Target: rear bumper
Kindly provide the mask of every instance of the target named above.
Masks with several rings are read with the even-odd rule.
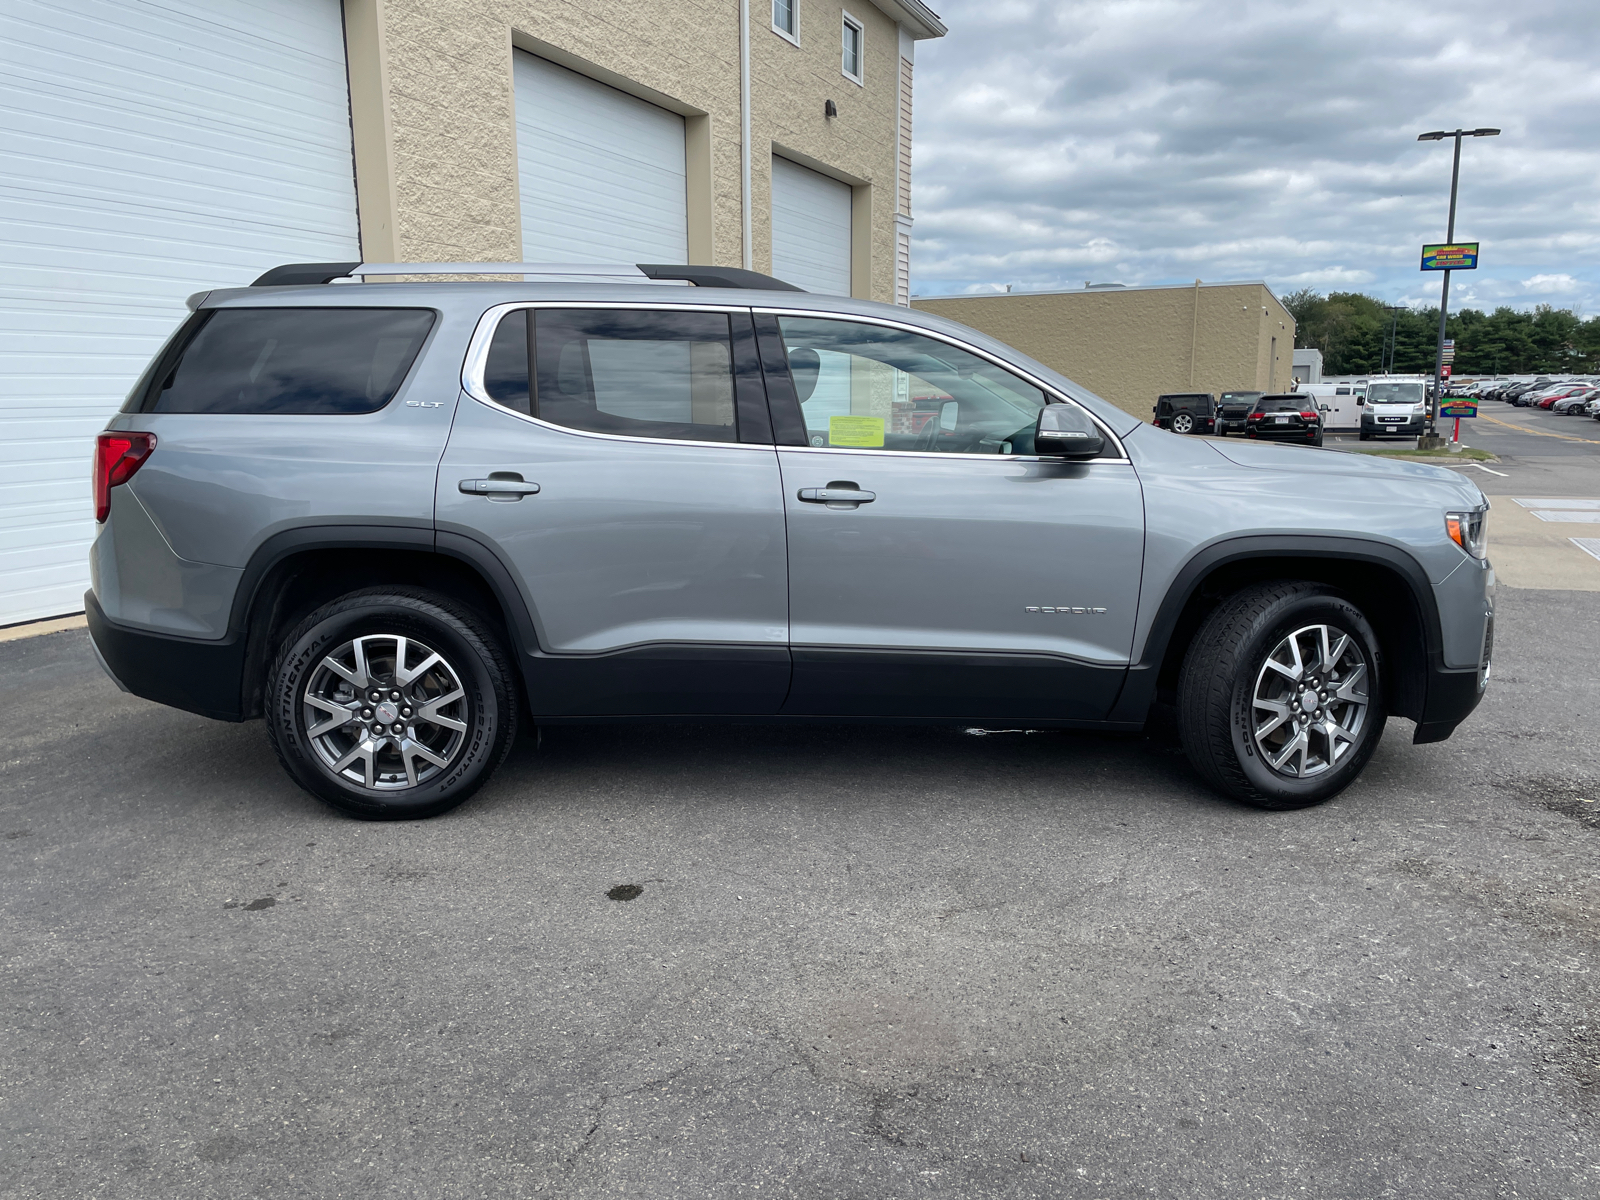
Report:
[[[120,625],[108,620],[92,591],[85,594],[85,612],[96,655],[109,676],[123,690],[146,699],[216,719],[236,722],[242,720],[242,690],[244,647],[241,637],[215,641],[162,635]]]

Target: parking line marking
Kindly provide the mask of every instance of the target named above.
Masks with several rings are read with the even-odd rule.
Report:
[[[1514,498],[1515,503],[1524,508],[1550,510],[1583,510],[1600,509],[1600,499],[1569,497],[1565,498],[1547,497],[1537,497],[1535,498]]]
[[[1570,538],[1569,540],[1580,549],[1584,551],[1596,559],[1600,561],[1600,538]]]
[[[1583,443],[1600,445],[1600,440],[1577,437],[1576,436],[1534,429],[1490,416],[1480,414],[1480,419],[1498,424],[1518,432],[1536,436],[1542,436],[1574,441]]]
[[[1559,523],[1600,523],[1600,511],[1584,510],[1551,510],[1538,509],[1530,511],[1532,515],[1541,521]]]

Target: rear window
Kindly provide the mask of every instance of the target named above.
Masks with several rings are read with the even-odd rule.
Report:
[[[1285,396],[1283,397],[1264,397],[1256,403],[1256,410],[1264,413],[1299,412],[1308,406],[1311,402],[1309,397]]]
[[[142,393],[136,389],[124,411],[194,413],[319,415],[371,413],[385,406],[399,390],[434,322],[435,314],[426,308],[229,308],[204,313],[181,350],[167,352]]]

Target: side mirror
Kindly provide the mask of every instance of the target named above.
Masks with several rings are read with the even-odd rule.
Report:
[[[1087,414],[1072,404],[1048,404],[1039,411],[1034,433],[1034,452],[1039,455],[1061,457],[1074,460],[1085,460],[1099,457],[1104,450],[1104,439]]]
[[[1321,412],[1327,413],[1331,411],[1331,406],[1324,404],[1319,406]]]
[[[1358,396],[1356,399],[1356,406],[1361,407],[1365,405],[1366,401],[1364,396]]]

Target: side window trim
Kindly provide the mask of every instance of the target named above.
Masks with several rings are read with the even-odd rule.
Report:
[[[1076,399],[1021,368],[981,348],[915,324],[859,314],[805,309],[762,307],[753,308],[759,336],[764,327],[763,320],[771,321],[772,336],[776,339],[773,358],[780,363],[781,381],[774,379],[774,368],[769,365],[767,340],[761,339],[763,360],[779,445],[810,448],[795,388],[788,372],[787,356],[778,333],[777,319],[783,316],[871,324],[901,330],[948,344],[981,358],[1043,391],[1047,403],[1069,403],[1083,412],[1117,453],[1089,461],[1099,463],[1131,463],[1121,439],[1099,417]],[[973,454],[961,452],[933,452],[893,449],[830,447],[827,452],[967,459],[990,461],[1031,461],[1039,456]],[[785,440],[781,414],[790,414],[799,427],[799,440]]]
[[[741,330],[747,339],[752,309],[740,306],[651,302],[550,300],[546,301],[512,301],[491,306],[481,314],[468,343],[461,370],[461,389],[467,396],[494,409],[564,435],[658,445],[696,446],[710,448],[771,449],[773,440],[753,441],[743,435],[746,408],[758,398],[764,408],[766,399],[762,380],[751,371],[749,380],[740,368]],[[677,439],[579,429],[537,417],[537,365],[534,333],[535,315],[539,309],[571,309],[575,308],[644,311],[719,313],[729,316],[733,344],[736,441]],[[529,330],[530,406],[534,413],[522,413],[494,399],[485,387],[485,372],[490,346],[501,320],[516,311],[525,311]],[[752,339],[743,343],[746,367],[754,367]],[[766,433],[765,422],[754,432]],[[753,382],[760,392],[750,390]]]

